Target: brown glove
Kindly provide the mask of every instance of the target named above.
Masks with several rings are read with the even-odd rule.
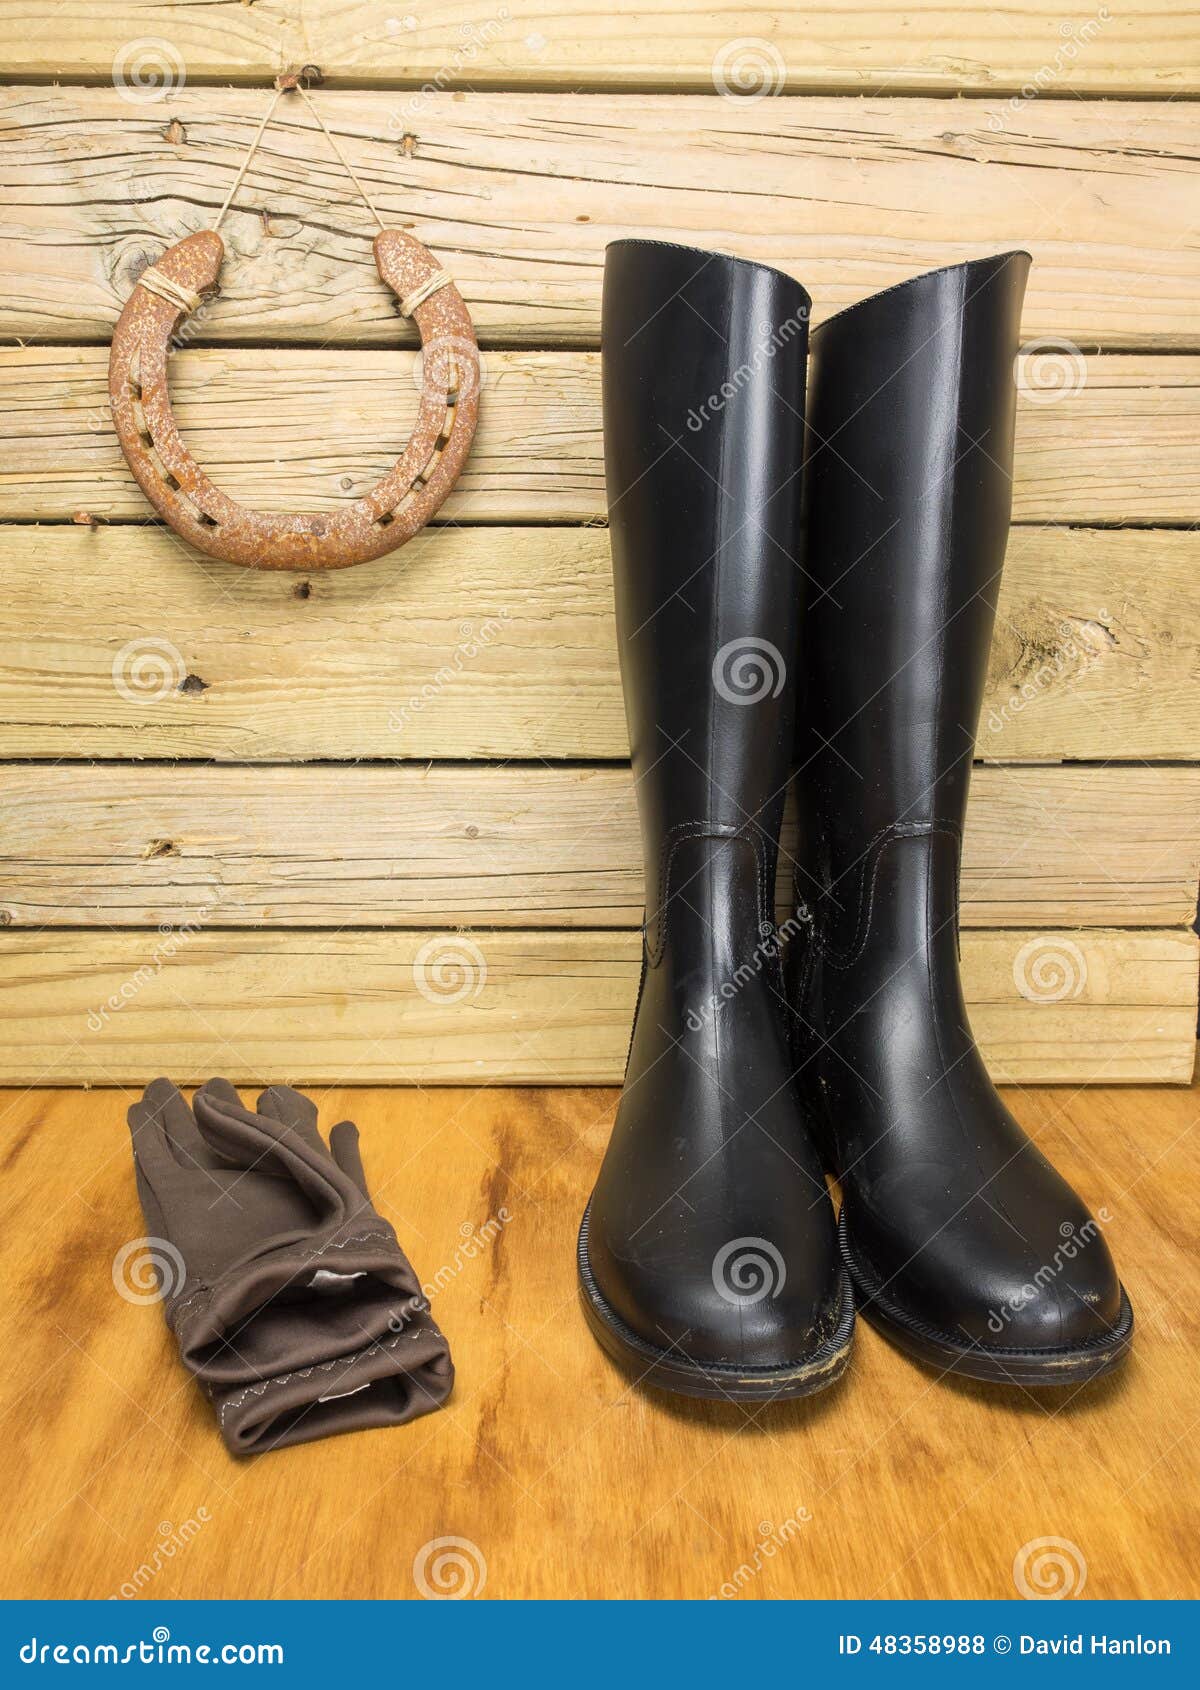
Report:
[[[137,1182],[148,1234],[171,1245],[183,1282],[167,1287],[166,1318],[178,1339],[183,1360],[212,1397],[227,1447],[242,1455],[356,1428],[401,1424],[443,1404],[454,1385],[450,1352],[392,1229],[370,1203],[353,1123],[335,1125],[326,1148],[312,1101],[288,1087],[272,1087],[259,1097],[257,1114],[247,1109],[229,1082],[213,1078],[196,1093],[193,1113],[175,1086],[159,1078],[129,1111]]]

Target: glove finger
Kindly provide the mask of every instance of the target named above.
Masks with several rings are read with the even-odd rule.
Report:
[[[151,1184],[160,1184],[178,1168],[178,1161],[171,1147],[166,1126],[166,1116],[176,1098],[183,1104],[182,1097],[170,1081],[163,1077],[155,1080],[146,1088],[141,1099],[130,1106],[127,1113],[135,1161]]]
[[[328,1150],[319,1132],[317,1107],[310,1098],[288,1086],[275,1085],[260,1094],[257,1105],[259,1113],[270,1120],[278,1122],[297,1133],[309,1147],[323,1157],[328,1156]]]
[[[178,1163],[186,1169],[210,1172],[225,1165],[222,1158],[217,1157],[199,1129],[192,1108],[178,1090],[171,1086],[172,1095],[165,1105],[164,1122],[168,1143]]]
[[[198,1129],[191,1108],[176,1086],[166,1078],[158,1078],[147,1087],[140,1106],[156,1122],[164,1144],[177,1166],[190,1170],[199,1169],[207,1171],[219,1165]]]
[[[196,1121],[207,1140],[227,1158],[229,1164],[253,1175],[297,1183],[320,1215],[332,1212],[338,1202],[333,1175],[342,1178],[314,1126],[309,1133],[266,1111],[257,1114],[247,1108],[227,1081],[209,1081],[195,1096]],[[269,1104],[269,1094],[262,1099]]]
[[[220,1167],[271,1173],[276,1171],[273,1166],[263,1165],[264,1150],[270,1146],[263,1129],[243,1103],[235,1087],[225,1078],[212,1077],[196,1092],[194,1101],[195,1119],[199,1133]]]
[[[355,1124],[347,1119],[335,1125],[330,1132],[330,1150],[334,1159],[342,1170],[354,1183],[367,1203],[371,1202],[361,1155],[359,1132]]]

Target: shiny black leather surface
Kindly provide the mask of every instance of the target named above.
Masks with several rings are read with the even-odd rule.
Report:
[[[813,915],[810,936],[789,954],[803,1080],[820,1104],[828,1159],[842,1179],[850,1250],[895,1305],[958,1342],[1005,1348],[1073,1348],[1102,1338],[1120,1313],[1120,1290],[1101,1227],[1027,1137],[993,1088],[971,1035],[960,985],[957,940],[960,847],[971,764],[1008,527],[1015,399],[1013,372],[1028,257],[1016,252],[932,273],[861,303],[819,329],[813,342],[797,784],[802,834],[796,890]]]
[[[608,247],[603,304],[603,375],[606,464],[619,643],[645,863],[645,962],[623,1097],[592,1201],[588,1238],[591,1271],[608,1306],[644,1340],[709,1365],[780,1368],[803,1358],[836,1326],[841,1286],[832,1209],[791,1078],[787,1012],[772,908],[778,837],[793,742],[799,575],[797,561],[808,299],[796,282],[762,266],[656,242],[627,241]]]

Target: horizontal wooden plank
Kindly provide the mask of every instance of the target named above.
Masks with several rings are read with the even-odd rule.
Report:
[[[29,766],[0,767],[0,918],[12,926],[216,926],[629,928],[642,920],[641,860],[632,785],[628,769],[471,766],[254,768],[120,764]],[[1200,767],[979,768],[973,781],[964,862],[963,919],[967,926],[1182,926],[1194,919],[1200,863]],[[795,829],[789,816],[781,856],[781,914],[788,908]]]
[[[162,528],[0,528],[0,757],[178,757],[238,763],[317,758],[626,758],[628,747],[616,657],[608,534],[589,528],[429,529],[390,559],[308,579],[221,565],[191,553]],[[1016,529],[1012,534],[979,742],[980,754],[995,760],[1196,759],[1200,745],[1200,533]]]
[[[49,932],[0,936],[0,1083],[141,1083],[163,1071],[184,1084],[220,1072],[239,1082],[614,1083],[621,1078],[637,983],[640,943],[637,933],[217,933],[186,929],[166,934]],[[1186,1081],[1194,1058],[1198,947],[1194,933],[1091,930],[1061,933],[1011,931],[967,933],[963,942],[966,991],[976,1030],[997,1078],[1013,1081]],[[1045,994],[1042,1002],[1021,994],[1018,979]]]
[[[1200,249],[1187,238],[1200,188],[1194,117],[1187,103],[1107,101],[781,98],[751,104],[720,96],[323,92],[320,106],[387,221],[415,229],[454,273],[487,342],[597,345],[604,246],[616,237],[643,235],[740,253],[797,274],[813,296],[815,319],[927,268],[1022,245],[1034,254],[1023,332],[1112,348],[1196,348]],[[0,267],[0,335],[41,339],[106,337],[141,268],[185,234],[212,223],[266,109],[269,90],[182,88],[149,105],[129,98],[132,89],[15,87],[0,93],[6,164]],[[221,296],[188,324],[188,339],[393,343],[401,333],[392,299],[373,268],[371,219],[305,108],[285,107],[264,140],[221,233],[228,246]]]
[[[197,458],[224,490],[247,505],[274,511],[333,510],[368,491],[401,452],[417,407],[413,354],[251,349],[198,349],[179,353],[171,366],[175,415]],[[1200,504],[1200,357],[1136,355],[1098,356],[1062,367],[1051,354],[1028,365],[1037,380],[1063,372],[1068,383],[1057,403],[1047,403],[1043,388],[1019,390],[1014,496],[1015,520],[1067,524],[1191,523]],[[599,358],[595,353],[486,352],[479,431],[465,471],[440,518],[462,522],[568,522],[603,518],[605,509]],[[107,403],[107,350],[99,347],[0,349],[0,409],[7,419],[0,451],[0,518],[23,521],[65,520],[82,508],[111,519],[144,521],[152,513],[120,454]]]
[[[419,15],[403,14],[392,0],[345,0],[313,6],[290,0],[248,6],[244,0],[210,0],[201,8],[132,0],[98,9],[90,0],[60,0],[51,10],[33,0],[1,0],[2,74],[33,78],[108,80],[122,51],[130,69],[141,59],[144,80],[267,80],[283,66],[316,63],[330,82],[450,87],[713,88],[716,77],[732,89],[953,90],[1143,93],[1195,91],[1199,81],[1187,11],[1160,0],[1113,0],[1064,22],[1060,0],[1027,0],[1022,6],[967,4],[949,10],[931,0],[821,0],[816,6],[735,0],[702,9],[692,0],[617,0],[599,10],[591,0],[513,0],[491,8],[470,0],[443,0]]]
[[[218,485],[243,503],[260,509],[335,509],[369,490],[402,451],[417,413],[414,353],[241,349],[185,351],[172,360],[172,405],[188,444]],[[465,471],[440,513],[441,521],[570,521],[597,518],[605,510],[598,354],[490,353],[484,355],[479,427]],[[0,453],[0,518],[24,520],[67,518],[81,508],[110,518],[143,520],[152,513],[122,458],[107,404],[107,348],[0,349],[0,406],[10,418]],[[1197,363],[1195,398],[1200,413],[1200,358]]]

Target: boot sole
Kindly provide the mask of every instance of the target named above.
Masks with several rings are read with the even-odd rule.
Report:
[[[830,1387],[843,1375],[851,1356],[855,1315],[853,1286],[847,1273],[842,1275],[841,1300],[837,1329],[805,1358],[780,1367],[747,1368],[697,1362],[676,1349],[665,1349],[652,1345],[632,1330],[605,1302],[591,1270],[587,1254],[590,1202],[580,1227],[577,1258],[581,1302],[589,1328],[607,1354],[624,1367],[638,1372],[637,1383],[685,1396],[716,1401],[755,1402],[799,1399]]]
[[[843,1206],[838,1231],[842,1259],[853,1284],[859,1312],[889,1340],[918,1361],[961,1376],[992,1383],[1037,1387],[1081,1385],[1113,1372],[1128,1356],[1132,1343],[1134,1320],[1132,1308],[1122,1286],[1120,1311],[1116,1327],[1093,1342],[1076,1348],[1038,1349],[1009,1348],[967,1343],[924,1323],[892,1302],[855,1260],[848,1241],[846,1214]]]

